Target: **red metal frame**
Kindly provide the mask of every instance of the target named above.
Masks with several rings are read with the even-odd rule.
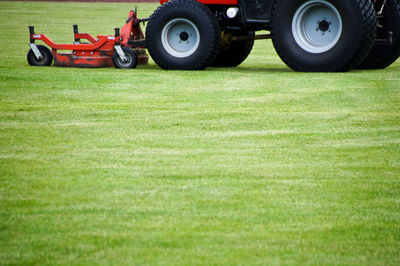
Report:
[[[227,5],[232,5],[237,6],[238,4],[238,0],[196,0],[199,2],[205,4],[210,4]],[[169,0],[160,0],[160,4],[162,4],[168,1]],[[371,0],[375,3],[376,3],[377,0]]]
[[[238,4],[238,0],[196,0],[199,2],[205,4],[213,4],[224,5],[228,5],[237,6]],[[162,4],[168,1],[169,0],[160,0],[160,4]],[[376,3],[377,0],[371,0],[375,3]]]
[[[228,5],[237,6],[238,4],[238,0],[196,0],[199,2],[205,4],[213,4],[224,5]],[[160,0],[161,5],[169,0]]]
[[[141,46],[139,41],[144,41],[144,36],[140,26],[140,20],[137,19],[136,11],[131,10],[126,24],[123,26],[119,35],[99,35],[95,38],[91,35],[87,33],[80,33],[74,32],[74,40],[87,40],[91,43],[65,44],[57,44],[44,34],[31,33],[30,35],[31,41],[40,40],[47,44],[52,50],[55,66],[76,67],[105,67],[114,66],[112,59],[112,57],[115,51],[114,46],[119,44],[119,45],[137,49],[140,48],[144,48],[144,42]],[[142,51],[137,51],[139,64],[147,64],[148,60],[148,56]],[[72,50],[72,53],[59,53],[59,50]],[[116,30],[116,34],[118,34],[118,30]]]

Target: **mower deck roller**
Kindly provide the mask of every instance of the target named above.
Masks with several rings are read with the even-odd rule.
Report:
[[[148,63],[148,56],[145,50],[145,42],[143,33],[139,24],[144,20],[138,20],[136,11],[129,11],[129,16],[127,22],[121,29],[117,28],[114,29],[115,35],[98,35],[96,39],[91,35],[87,33],[79,33],[78,26],[73,24],[74,36],[74,44],[56,44],[44,34],[36,34],[33,26],[29,26],[30,34],[30,51],[28,52],[27,59],[30,65],[37,66],[50,66],[54,57],[54,66],[67,67],[86,67],[91,68],[102,67],[135,68],[137,64],[144,65]],[[34,44],[36,40],[41,40],[51,48],[51,52],[46,46]],[[70,53],[59,53],[59,51],[72,50]],[[86,40],[90,43],[81,43],[81,40]]]

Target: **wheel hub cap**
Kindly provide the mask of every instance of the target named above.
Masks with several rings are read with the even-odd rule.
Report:
[[[189,38],[189,34],[185,32],[181,32],[180,35],[180,39],[183,41],[187,41]]]
[[[342,20],[339,12],[332,4],[324,0],[312,0],[305,3],[298,8],[292,20],[292,34],[297,44],[303,49],[311,53],[322,53],[327,51],[334,47],[339,41],[342,31]]]
[[[198,29],[195,24],[188,20],[183,18],[180,18],[169,21],[162,30],[161,37],[161,41],[164,48],[169,54],[175,57],[182,58],[187,57],[193,54],[198,49],[200,42],[200,35]]]
[[[319,30],[323,31],[324,32],[328,30],[329,30],[329,24],[330,26],[329,22],[326,21],[326,20],[322,20],[324,21],[319,22]]]

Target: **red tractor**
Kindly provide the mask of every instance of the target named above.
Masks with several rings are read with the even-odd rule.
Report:
[[[156,63],[163,69],[173,69],[194,70],[203,69],[208,66],[221,67],[235,67],[245,60],[253,48],[254,40],[271,38],[277,53],[288,66],[296,71],[317,72],[346,71],[356,68],[363,69],[372,69],[385,68],[393,63],[400,55],[400,0],[232,0],[161,0],[161,5],[151,16],[146,29],[146,40],[148,51]],[[270,34],[255,35],[255,31],[270,31]]]

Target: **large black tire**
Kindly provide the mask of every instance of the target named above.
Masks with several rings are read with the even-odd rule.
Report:
[[[117,51],[115,51],[112,58],[114,65],[116,68],[125,69],[129,69],[136,68],[138,62],[138,58],[135,52],[131,49],[127,47],[121,47],[121,48],[125,55],[126,59],[125,63],[120,57]]]
[[[377,34],[375,42],[371,50],[365,59],[358,67],[360,69],[383,69],[389,66],[399,58],[400,54],[400,0],[387,0],[383,10],[382,17],[377,19],[378,21]],[[376,11],[379,12],[384,0],[378,0],[375,7]]]
[[[251,32],[243,31],[233,31],[231,32],[224,32],[223,36],[224,35],[228,34],[227,38],[236,36],[247,36],[251,39],[240,41],[236,41],[232,42],[228,40],[223,40],[221,45],[221,49],[211,66],[218,67],[235,67],[241,64],[247,58],[250,53],[252,49],[254,44],[254,40],[252,37],[254,36],[254,32],[250,31]]]
[[[273,19],[271,27],[272,41],[279,56],[292,70],[310,72],[330,72],[347,71],[360,64],[371,48],[375,38],[376,18],[373,3],[369,0],[287,0],[276,0],[273,9]]]
[[[41,45],[37,45],[37,47],[40,52],[42,56],[42,57],[40,60],[36,58],[36,57],[32,49],[29,50],[27,54],[27,60],[30,66],[50,66],[53,60],[53,56],[50,50],[45,46]]]
[[[152,15],[146,29],[146,37],[149,53],[155,62],[163,69],[176,70],[199,70],[204,69],[214,60],[219,48],[221,38],[218,23],[216,18],[206,6],[194,0],[171,0],[159,7]]]

